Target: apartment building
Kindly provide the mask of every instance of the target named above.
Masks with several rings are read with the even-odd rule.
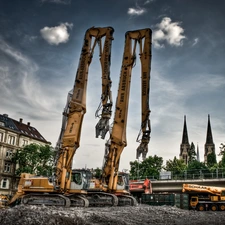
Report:
[[[0,115],[0,194],[8,195],[12,195],[16,191],[17,185],[16,179],[18,179],[15,174],[15,170],[16,166],[12,161],[12,156],[14,152],[18,149],[23,147],[26,145],[33,143],[44,145],[49,144],[49,143],[39,132],[36,128],[31,126],[30,122],[24,123],[22,117],[18,121],[11,118],[6,114]]]

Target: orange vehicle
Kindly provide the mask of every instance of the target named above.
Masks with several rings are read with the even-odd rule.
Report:
[[[129,180],[129,187],[130,193],[134,196],[139,202],[143,193],[148,194],[152,194],[152,185],[150,180],[146,178],[147,179],[139,180]]]
[[[118,197],[118,205],[136,205],[136,199],[131,196],[129,189],[129,178],[124,174],[119,172],[119,166],[120,158],[124,148],[127,146],[126,134],[128,110],[129,102],[130,86],[132,69],[135,64],[136,58],[136,48],[138,44],[140,48],[139,56],[140,54],[141,68],[141,84],[142,88],[141,93],[142,110],[141,125],[142,138],[139,140],[140,144],[137,150],[137,158],[142,154],[144,159],[148,151],[148,145],[150,138],[150,122],[149,117],[150,113],[149,104],[150,78],[151,56],[151,35],[152,33],[150,29],[140,29],[142,30],[128,31],[125,35],[125,44],[119,83],[117,98],[115,108],[115,114],[112,129],[109,140],[106,143],[104,159],[101,179],[97,181],[93,179],[91,187],[88,191],[90,192],[99,190],[108,193],[112,193]]]
[[[225,188],[221,187],[207,186],[195,184],[183,184],[183,187],[182,192],[189,193],[190,199],[190,208],[199,210],[200,211],[209,210],[216,211],[218,210],[225,211]]]
[[[9,202],[9,199],[6,195],[0,194],[0,208],[3,208],[7,206]]]
[[[96,127],[98,135],[102,135],[103,139],[109,128],[108,122],[111,116],[112,99],[111,98],[111,84],[110,73],[111,47],[114,29],[111,27],[92,27],[86,31],[82,48],[77,72],[73,89],[69,94],[63,114],[63,119],[61,131],[56,148],[57,152],[56,167],[55,174],[51,177],[44,177],[26,173],[22,174],[19,183],[17,192],[9,203],[12,205],[18,202],[22,202],[23,204],[36,205],[42,204],[49,205],[70,207],[68,206],[82,206],[86,207],[89,205],[89,201],[87,197],[87,189],[89,185],[91,175],[90,171],[84,170],[72,170],[72,162],[74,155],[80,144],[80,138],[83,118],[86,112],[86,97],[89,65],[91,64],[95,46],[99,43],[100,53],[100,61],[102,69],[102,97],[101,95],[102,113],[97,116],[101,118]],[[104,39],[104,43],[102,43],[103,37]]]

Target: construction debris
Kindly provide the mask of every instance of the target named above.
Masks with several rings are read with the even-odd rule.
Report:
[[[124,207],[80,208],[62,208],[42,206],[29,206],[21,205],[10,208],[6,208],[0,209],[0,225],[46,225],[44,224],[52,225],[143,225],[148,224],[167,225],[200,225],[215,224],[220,225],[224,224],[224,212],[220,211],[212,212],[214,211],[208,211],[200,212],[192,210],[183,210],[175,207],[167,206],[150,206],[141,204],[136,207]]]

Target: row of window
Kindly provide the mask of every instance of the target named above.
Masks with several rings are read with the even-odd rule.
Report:
[[[11,145],[15,145],[16,143],[16,136],[10,135],[8,135],[7,143]],[[1,131],[0,133],[0,142],[3,142],[4,141],[3,137],[4,139],[4,135]]]
[[[16,145],[16,136],[8,135],[7,143],[11,145]],[[28,140],[24,139],[23,138],[22,145],[23,146],[28,145]],[[0,142],[4,142],[3,136],[4,138],[3,134],[4,135],[1,131],[0,134]]]

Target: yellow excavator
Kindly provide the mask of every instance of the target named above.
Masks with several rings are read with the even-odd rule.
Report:
[[[111,116],[112,99],[111,92],[110,66],[111,58],[111,48],[114,30],[112,27],[92,27],[86,31],[82,48],[77,72],[73,89],[68,95],[67,103],[63,113],[62,129],[56,146],[57,154],[55,174],[51,177],[43,177],[25,173],[21,174],[17,192],[10,201],[10,205],[20,203],[34,205],[40,205],[40,204],[69,207],[70,206],[80,206],[87,207],[89,203],[86,190],[89,186],[91,175],[90,171],[82,170],[72,171],[72,162],[74,155],[80,144],[80,138],[83,118],[86,111],[86,98],[88,75],[89,66],[91,63],[95,47],[98,43],[100,51],[100,60],[102,71],[102,88],[101,103],[98,112],[98,116],[100,120],[96,126],[99,135],[101,135],[103,139],[109,128],[109,120]],[[102,107],[102,113],[99,115],[99,111]]]
[[[141,127],[142,137],[139,141],[140,145],[137,150],[137,156],[146,156],[148,149],[147,147],[150,139],[150,122],[149,117],[150,113],[149,104],[150,76],[151,54],[151,29],[145,29],[127,32],[125,36],[125,45],[120,78],[118,93],[112,130],[110,137],[106,144],[104,160],[101,179],[93,179],[91,171],[84,169],[77,170],[72,170],[72,163],[73,157],[80,144],[80,137],[83,117],[86,112],[86,90],[87,86],[88,70],[93,54],[94,47],[98,43],[100,47],[100,59],[102,67],[102,86],[101,107],[99,107],[96,114],[100,119],[96,126],[96,137],[100,136],[104,139],[106,134],[109,130],[109,120],[111,116],[111,112],[112,102],[111,98],[110,60],[112,36],[114,30],[110,27],[104,28],[91,28],[87,30],[85,37],[73,90],[68,95],[68,100],[63,115],[63,123],[59,139],[57,143],[57,148],[56,172],[53,177],[42,177],[29,174],[21,174],[17,192],[10,202],[11,205],[21,201],[24,204],[37,205],[41,204],[67,207],[74,206],[84,207],[91,206],[98,206],[137,205],[136,199],[131,196],[129,190],[129,183],[128,174],[118,172],[121,153],[127,144],[126,137],[126,132],[131,76],[131,72],[136,60],[136,45],[139,44],[140,50],[141,67],[142,101],[142,117]],[[102,47],[101,39],[105,37],[104,47]],[[92,38],[95,38],[93,48],[91,45]],[[99,115],[99,110],[102,106],[102,113]]]
[[[136,205],[137,203],[135,198],[130,195],[129,188],[129,180],[127,174],[119,172],[119,164],[121,155],[123,150],[127,145],[126,134],[128,111],[132,69],[135,64],[136,58],[136,47],[138,43],[140,48],[139,54],[141,63],[141,99],[142,105],[141,128],[142,137],[137,139],[140,143],[139,147],[137,149],[137,158],[142,154],[142,157],[145,158],[148,151],[148,144],[150,140],[150,133],[151,131],[149,118],[150,114],[149,102],[150,82],[151,56],[151,39],[152,31],[149,29],[140,29],[142,30],[128,31],[125,35],[125,44],[122,63],[117,98],[115,109],[115,114],[112,129],[109,140],[106,143],[104,159],[101,179],[93,179],[87,193],[96,192],[96,200],[101,201],[101,195],[97,195],[97,191],[111,193],[117,196],[118,205]]]

